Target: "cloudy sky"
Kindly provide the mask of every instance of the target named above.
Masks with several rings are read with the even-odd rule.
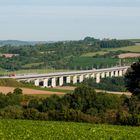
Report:
[[[17,0],[0,0],[0,40],[10,39],[27,40],[43,40],[47,41],[60,40],[70,40],[74,39],[75,40],[84,38],[86,36],[92,36],[98,38],[140,38],[140,0],[21,0],[23,1]]]

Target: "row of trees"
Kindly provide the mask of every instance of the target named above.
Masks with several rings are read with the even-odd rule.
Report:
[[[109,40],[101,41],[100,43],[100,47],[103,48],[116,48],[126,46],[130,46],[134,45],[134,43],[130,41],[126,40],[120,40],[112,39],[114,40]]]

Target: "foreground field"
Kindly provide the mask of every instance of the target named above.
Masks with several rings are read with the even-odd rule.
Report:
[[[82,123],[74,123],[58,122],[54,122],[36,121],[32,121],[12,120],[0,120],[0,139],[5,140],[28,140],[26,139],[33,140],[82,140],[139,140],[140,138],[140,133],[139,128],[135,127],[116,126],[108,125],[98,125]]]

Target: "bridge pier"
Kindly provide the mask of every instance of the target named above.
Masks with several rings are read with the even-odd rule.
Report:
[[[66,83],[69,83],[67,84],[71,83],[71,77],[69,76],[67,77],[66,78]]]
[[[85,78],[89,78],[90,77],[88,73],[87,75],[86,73]]]
[[[56,87],[56,78],[55,77],[51,79],[51,87]]]
[[[96,76],[96,83],[100,83],[100,73],[97,73]]]
[[[80,75],[79,77],[79,81],[80,83],[84,81],[84,75]]]
[[[49,79],[44,79],[43,83],[43,87],[48,87],[48,83]]]
[[[119,76],[118,71],[115,71],[115,77],[118,77]]]
[[[95,78],[95,73],[92,73],[91,76],[91,78]]]
[[[64,81],[63,78],[64,77],[59,77],[59,86],[63,86]]]
[[[105,72],[104,72],[102,73],[101,74],[101,78],[105,78]]]
[[[106,77],[109,77],[110,76],[110,72],[106,72]]]
[[[123,75],[123,71],[121,70],[119,70],[119,76],[122,77]]]
[[[73,84],[76,84],[77,82],[77,76],[75,76],[77,75],[73,76]]]
[[[39,81],[40,83],[39,79],[36,79],[34,82],[35,86],[39,86]]]
[[[114,71],[111,71],[111,77],[114,77]]]

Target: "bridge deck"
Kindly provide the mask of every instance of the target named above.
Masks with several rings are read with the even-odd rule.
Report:
[[[13,77],[6,76],[0,77],[0,79],[6,78],[19,79],[19,80],[22,79],[36,78],[51,77],[64,76],[79,75],[84,74],[93,73],[97,74],[95,73],[110,72],[120,70],[127,69],[130,67],[128,66],[124,66],[122,67],[114,67],[110,68],[98,69],[79,71],[65,72],[54,73],[40,74],[32,74],[34,75],[30,74],[26,75],[22,74],[24,75],[20,75],[12,76]]]

